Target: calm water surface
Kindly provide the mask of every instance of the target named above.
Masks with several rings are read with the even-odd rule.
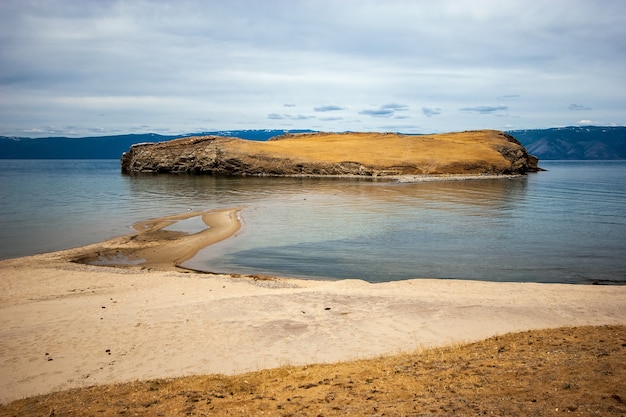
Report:
[[[233,178],[176,176],[121,176],[118,161],[37,160],[33,161],[0,160],[0,259],[77,246],[130,232],[133,222],[187,211],[242,206],[243,229],[233,238],[205,249],[185,266],[215,272],[259,273],[299,277],[360,278],[374,282],[420,277],[455,278],[503,281],[567,282],[626,281],[626,161],[596,162],[542,161],[541,165],[549,171],[510,180],[489,180],[403,184],[340,179]]]

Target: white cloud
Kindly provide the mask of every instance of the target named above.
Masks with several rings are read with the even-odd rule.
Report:
[[[576,104],[571,104],[568,106],[568,110],[575,111],[592,110],[591,108],[582,105]]]
[[[271,113],[267,115],[267,118],[271,120],[306,120],[313,119],[316,117],[314,116],[308,116],[299,114],[293,115],[295,114],[285,114]]]
[[[520,95],[514,94],[509,94],[507,95],[503,95],[498,97],[498,100],[501,101],[516,99],[520,98]]]
[[[390,109],[386,109],[378,108],[376,109],[365,109],[360,111],[359,114],[364,115],[375,117],[390,117],[394,114],[394,110]]]
[[[422,112],[426,117],[430,117],[440,115],[442,112],[443,111],[439,108],[425,107],[422,108]]]
[[[375,117],[390,117],[395,116],[395,118],[404,118],[404,116],[399,116],[395,113],[409,110],[409,106],[405,104],[389,103],[388,104],[384,104],[376,108],[372,108],[361,110],[358,114],[365,115]]]
[[[335,111],[346,110],[342,107],[337,105],[321,105],[323,106],[318,106],[313,109],[316,112],[326,112]]]
[[[583,103],[593,103],[594,118],[626,124],[626,111],[621,90],[626,59],[626,3],[620,0],[558,0],[543,2],[481,0],[477,1],[333,0],[200,2],[193,0],[59,0],[44,2],[33,0],[3,0],[0,4],[0,133],[9,135],[34,129],[42,136],[49,132],[79,135],[88,132],[123,132],[144,127],[159,134],[203,130],[274,127],[273,123],[288,122],[296,128],[312,128],[312,120],[322,130],[383,129],[382,121],[403,117],[407,129],[422,129],[426,132],[483,128],[530,128],[572,124],[572,111],[592,110]],[[342,116],[319,118],[305,113],[310,111]]]
[[[507,106],[500,105],[492,106],[484,105],[482,106],[466,107],[458,109],[461,111],[482,114],[493,114],[499,111],[503,111],[508,110]]]

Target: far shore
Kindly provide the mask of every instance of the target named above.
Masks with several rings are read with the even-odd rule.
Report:
[[[192,212],[137,223],[135,233],[79,248],[0,261],[0,402],[71,388],[127,381],[212,373],[233,374],[285,365],[328,363],[412,351],[416,349],[477,340],[514,331],[584,325],[626,324],[626,287],[417,279],[373,284],[360,280],[319,281],[269,277],[197,273],[178,266],[200,249],[233,235],[241,228],[237,208],[205,212]],[[175,223],[200,215],[207,228],[193,233],[176,230]]]

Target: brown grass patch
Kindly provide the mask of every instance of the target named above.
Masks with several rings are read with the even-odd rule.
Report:
[[[496,149],[508,140],[498,132],[485,130],[431,135],[411,136],[395,134],[377,133],[324,133],[291,135],[266,142],[242,141],[235,142],[231,146],[244,152],[275,157],[287,157],[309,161],[322,161],[336,163],[355,161],[361,164],[378,168],[393,167],[414,167],[423,173],[440,172],[445,167],[456,164],[478,164],[483,169],[487,164],[499,169],[505,169],[510,165]]]
[[[98,416],[141,415],[167,416],[178,415],[203,416],[459,416],[494,415],[501,416],[622,415],[626,413],[626,326],[608,326],[565,328],[524,332],[495,337],[480,342],[374,359],[334,364],[272,369],[235,376],[198,376],[83,388],[20,400],[0,407],[0,416]]]

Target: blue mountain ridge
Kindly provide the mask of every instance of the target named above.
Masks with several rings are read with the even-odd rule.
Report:
[[[78,138],[58,137],[36,138],[0,136],[0,159],[117,159],[134,144],[146,142],[161,142],[183,137],[207,135],[230,136],[251,140],[263,141],[287,133],[296,133],[315,132],[311,130],[305,130],[259,129],[260,130],[228,130],[194,133],[179,135],[161,135],[152,133]],[[557,128],[516,130],[506,131],[522,143],[530,154],[534,155],[541,160],[603,160],[626,159],[626,126],[614,127],[590,126],[581,127],[571,126]]]
[[[204,136],[209,135],[237,137],[250,140],[265,141],[272,137],[289,133],[314,132],[310,130],[287,130],[266,129],[262,130],[229,130],[193,133],[178,135],[161,135],[153,133],[74,138],[62,137],[53,137],[37,138],[0,136],[0,159],[117,159],[133,145],[139,143],[168,141],[174,139],[193,136]]]

